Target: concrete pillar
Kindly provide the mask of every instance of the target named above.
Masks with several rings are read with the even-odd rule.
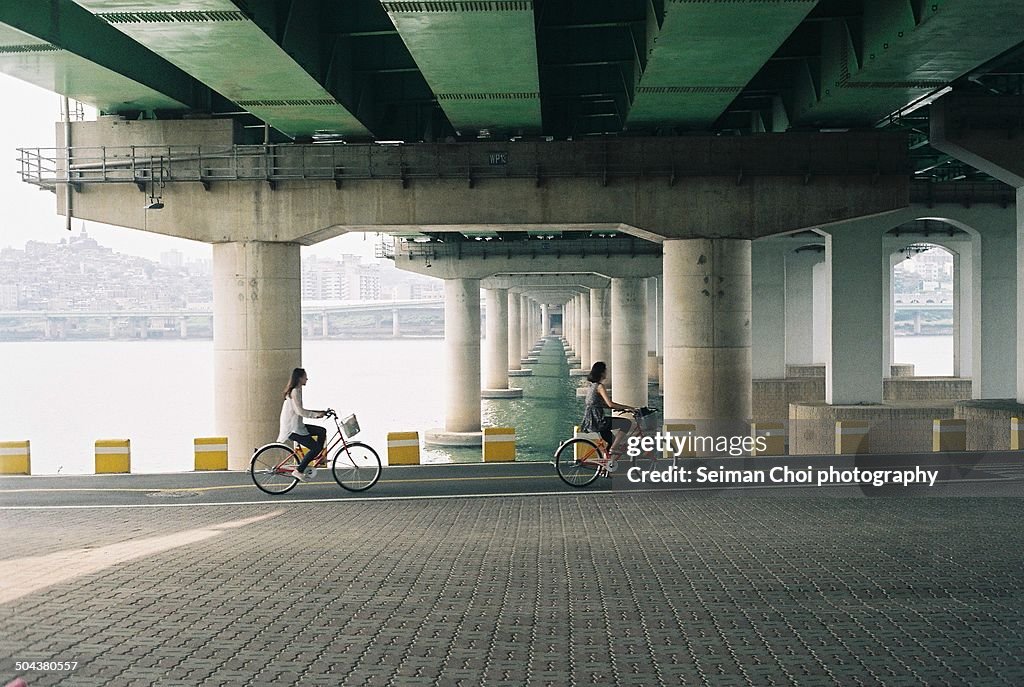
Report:
[[[522,389],[510,389],[508,383],[509,343],[508,320],[508,289],[486,289],[486,338],[487,352],[482,397],[487,398],[521,397]]]
[[[883,270],[889,265],[888,256],[883,254],[880,228],[870,227],[863,229],[836,230],[826,238],[826,263],[830,277],[828,282],[831,319],[828,329],[830,354],[826,366],[826,403],[833,404],[881,403],[883,399],[883,325],[884,321],[883,286]]]
[[[663,281],[663,274],[655,277],[656,283],[658,307],[656,312],[657,326],[657,339],[656,346],[658,366],[658,393],[664,395],[664,314],[665,310]]]
[[[521,299],[519,294],[507,291],[507,311],[508,315],[507,332],[507,370],[521,370],[522,347]]]
[[[326,310],[324,310],[321,316],[321,336],[326,339],[329,335],[329,318],[328,314]]]
[[[664,417],[668,421],[694,421],[699,433],[710,432],[734,435],[747,434],[752,405],[751,328],[751,241],[736,239],[687,239],[664,241],[663,246],[665,377]]]
[[[550,308],[549,304],[541,304],[541,329],[540,336],[543,337],[548,335],[551,329]]]
[[[1016,322],[1007,314],[1016,312],[1019,306],[1017,302],[1018,278],[1017,270],[1018,234],[1020,229],[1007,222],[978,227],[980,235],[973,238],[972,252],[977,257],[972,276],[974,283],[974,338],[972,379],[973,396],[977,399],[1001,399],[1016,398],[1017,390],[1015,381],[1018,349]]]
[[[481,432],[481,414],[480,315],[480,280],[471,278],[445,279],[445,348],[447,393],[446,398],[445,432],[472,433]]]
[[[1016,398],[1018,403],[1024,403],[1024,279],[1021,275],[1021,269],[1024,265],[1024,187],[1018,188],[1016,198],[1017,222],[1017,234],[1016,238],[1017,246],[1016,256],[1017,260],[1017,274],[1016,307],[1017,316],[1016,343],[1017,383],[1016,387],[1017,393]]]
[[[145,316],[138,318],[139,332],[139,338],[144,340],[148,339],[150,324],[150,319]],[[64,338],[63,333],[63,328],[61,328],[61,338]]]
[[[521,328],[520,332],[521,338],[521,351],[522,357],[527,357],[532,349],[532,326],[531,322],[532,316],[532,308],[531,303],[528,297],[524,295],[520,295],[520,304]]]
[[[888,255],[888,267],[883,274],[883,301],[885,308],[883,323],[883,378],[891,376],[891,366],[896,362],[894,350],[895,328],[895,290],[893,286],[893,275],[895,266],[903,260],[905,255],[898,251]]]
[[[563,305],[563,329],[562,336],[567,340],[569,347],[575,351],[576,345],[573,322],[574,318],[573,303],[571,299]]]
[[[610,365],[610,375],[616,402],[637,407],[647,405],[647,349],[646,334],[647,306],[646,281],[642,278],[612,278],[611,283],[611,346],[614,365]]]
[[[591,364],[602,361],[611,369],[612,356],[611,339],[611,316],[609,292],[608,287],[590,288],[591,344]]]
[[[647,362],[647,375],[648,383],[658,383],[658,360],[657,356],[658,320],[657,314],[659,307],[656,278],[652,277],[646,280],[646,295],[647,299],[646,318]]]
[[[577,351],[580,361],[580,368],[588,371],[593,362],[591,358],[591,326],[590,303],[590,293],[580,294],[579,301],[578,311],[579,332],[579,347]]]
[[[823,251],[807,249],[787,252],[785,258],[785,287],[786,291],[785,308],[786,322],[785,345],[785,363],[793,365],[808,365],[814,362],[813,342],[815,334],[815,328],[813,294],[813,267],[823,261]]]
[[[752,274],[752,320],[751,325],[752,347],[752,374],[754,379],[780,379],[785,377],[785,254],[791,246],[791,239],[761,239],[753,242],[751,248]]]
[[[392,321],[392,338],[401,338],[400,317],[400,311],[396,308],[391,311]]]
[[[812,317],[814,325],[812,344],[813,364],[826,364],[829,356],[829,343],[828,330],[830,318],[830,307],[828,281],[829,272],[827,263],[824,259],[820,262],[815,264],[812,269]]]
[[[179,319],[179,334],[181,339],[186,339],[188,336],[188,331],[187,320],[184,316]]]
[[[108,318],[108,339],[116,339],[117,324],[117,320],[114,318]]]
[[[215,431],[229,439],[229,469],[247,469],[253,448],[276,439],[284,386],[293,368],[301,366],[300,252],[298,243],[232,242],[213,244]],[[310,377],[317,380],[317,370],[308,370]]]
[[[578,293],[574,296],[573,303],[573,323],[574,341],[573,348],[577,357],[579,357],[583,344],[582,340],[583,320],[582,310],[583,295]],[[589,300],[589,293],[587,297]]]

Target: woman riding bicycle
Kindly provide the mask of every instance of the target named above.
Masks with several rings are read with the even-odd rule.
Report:
[[[580,426],[582,432],[599,433],[607,445],[607,454],[611,457],[613,452],[621,453],[621,448],[615,446],[615,441],[631,428],[632,422],[626,418],[606,416],[606,410],[633,410],[632,407],[617,403],[612,400],[603,383],[607,374],[607,365],[603,362],[599,361],[594,363],[587,378],[591,385],[586,394],[584,417]]]
[[[280,429],[277,442],[295,441],[308,449],[300,464],[291,470],[292,476],[301,481],[306,481],[305,471],[307,466],[319,453],[323,447],[326,437],[326,430],[322,427],[304,424],[303,418],[321,418],[326,416],[326,411],[304,409],[302,402],[302,387],[309,381],[305,370],[301,368],[294,368],[291,374],[290,380],[284,392],[284,398],[280,418]]]

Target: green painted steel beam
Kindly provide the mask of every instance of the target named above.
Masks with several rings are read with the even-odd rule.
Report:
[[[638,63],[635,92],[627,119],[627,127],[668,125],[699,129],[709,128],[814,7],[818,0],[780,0],[776,2],[757,0],[701,1],[693,0],[665,0],[661,17],[652,3],[648,4],[647,40],[646,51]]]
[[[797,81],[791,119],[797,124],[814,126],[837,125],[870,125],[931,92],[941,88],[1020,43],[1024,24],[1024,4],[1018,0],[931,0],[922,3],[915,0],[866,0],[862,26],[852,25],[841,19],[832,20],[823,27],[820,79],[805,70]]]
[[[398,0],[382,3],[446,115],[456,130],[466,135],[482,130],[533,133],[541,130],[541,112],[533,0],[487,0],[431,2]]]
[[[111,113],[163,110],[208,109],[209,93],[203,85],[166,61],[139,45],[69,0],[2,0],[0,4],[0,71],[6,74],[95,107],[102,112]]]
[[[80,5],[117,29],[288,136],[308,137],[320,134],[336,135],[354,139],[370,139],[372,135],[366,126],[230,0],[74,0]]]

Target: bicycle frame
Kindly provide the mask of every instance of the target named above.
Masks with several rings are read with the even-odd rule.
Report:
[[[335,427],[335,432],[328,443],[326,440],[324,446],[316,457],[308,464],[307,468],[319,468],[327,462],[327,458],[335,448],[340,445],[340,449],[344,449],[349,445],[341,428],[339,418],[336,413],[331,416],[334,421]],[[296,458],[301,462],[302,456],[299,450],[293,446],[292,451]],[[289,459],[286,459],[274,467],[274,471],[283,471],[285,462]]]
[[[608,453],[609,446],[602,448],[603,440],[599,440],[594,442],[598,456],[594,457],[595,450],[590,450],[583,456],[576,460],[581,464],[588,464],[597,465],[603,468],[607,467],[608,463],[614,460]],[[623,444],[633,437],[642,437],[647,436],[644,431],[639,411],[628,411],[631,418],[631,425],[630,429],[626,431],[618,443]],[[633,463],[638,456],[634,456],[630,458]],[[624,454],[624,450],[616,454],[620,456]]]

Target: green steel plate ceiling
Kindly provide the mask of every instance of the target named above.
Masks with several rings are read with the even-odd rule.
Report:
[[[533,0],[528,0],[437,1],[386,1],[382,3],[412,56],[454,128],[466,135],[482,130],[539,132],[542,127]]]
[[[1020,44],[1024,25],[1024,2],[1001,0],[931,0],[921,3],[865,0],[863,27],[859,31],[840,18],[830,21],[823,31],[820,94],[807,74],[797,85],[793,119],[797,123],[826,125],[842,122],[854,125],[870,124],[879,119],[878,113],[890,113],[946,85],[971,70]]]
[[[628,126],[670,124],[703,129],[714,122],[791,33],[817,4],[817,0],[781,0],[777,2],[764,2],[760,0],[734,0],[727,2],[696,2],[692,0],[666,0],[660,28],[652,6],[648,5],[647,38],[647,63],[639,79],[627,121]]]
[[[307,137],[318,133],[333,134],[363,139],[372,137],[367,128],[289,55],[229,0],[75,0],[78,4],[288,136]]]
[[[6,74],[95,107],[102,112],[129,110],[143,111],[185,109],[185,104],[85,58],[4,24],[0,24],[0,71]]]

